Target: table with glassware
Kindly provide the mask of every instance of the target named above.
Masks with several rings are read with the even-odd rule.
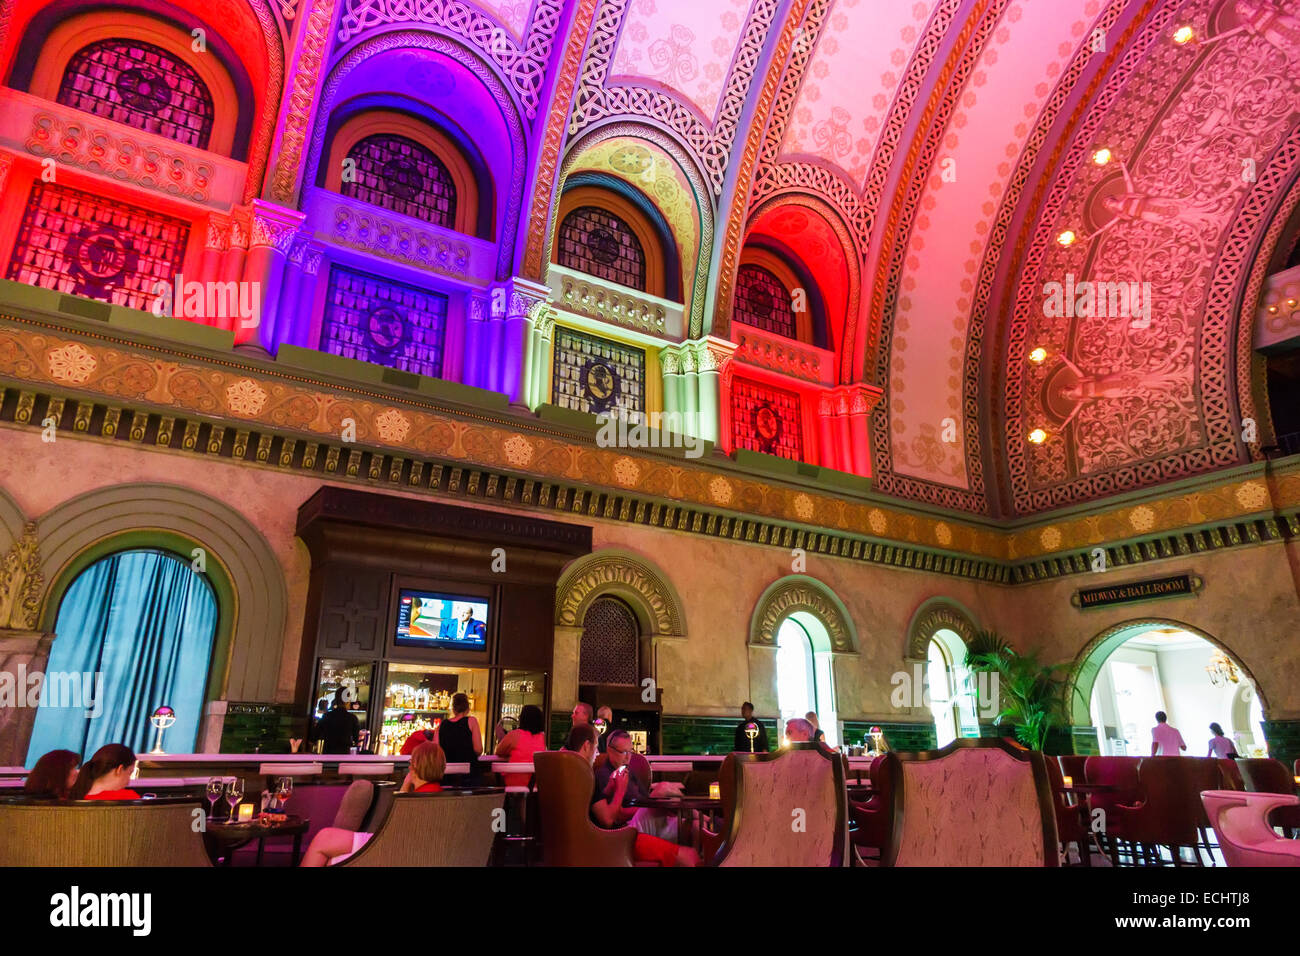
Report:
[[[283,775],[275,778],[261,795],[260,809],[255,809],[253,803],[244,803],[245,786],[243,777],[211,777],[204,788],[209,808],[204,834],[206,846],[214,861],[230,866],[235,850],[257,839],[257,866],[263,865],[266,838],[274,836],[293,836],[292,865],[297,866],[301,858],[302,836],[309,831],[310,819],[286,813],[282,810],[293,792],[293,776]],[[223,803],[229,808],[223,813],[218,811],[218,803]]]

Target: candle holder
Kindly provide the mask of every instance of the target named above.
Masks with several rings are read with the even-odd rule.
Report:
[[[150,722],[158,731],[154,748],[149,753],[153,755],[165,755],[162,745],[163,735],[166,729],[176,722],[176,716],[174,710],[168,705],[160,705],[150,716]]]
[[[759,732],[758,726],[755,723],[751,722],[746,724],[744,731],[749,740],[750,748],[750,752],[754,754],[755,741]]]

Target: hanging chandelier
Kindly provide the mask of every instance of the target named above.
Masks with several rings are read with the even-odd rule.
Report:
[[[1221,651],[1216,651],[1206,669],[1208,675],[1212,685],[1216,687],[1239,683],[1240,677],[1235,664]]]

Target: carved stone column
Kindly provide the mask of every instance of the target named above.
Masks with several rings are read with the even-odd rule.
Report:
[[[683,388],[682,345],[665,347],[660,352],[660,365],[663,382],[663,409],[672,430],[680,431],[680,424],[677,419],[681,411],[681,392]]]
[[[730,362],[736,348],[735,343],[710,335],[694,345],[696,359],[698,382],[697,416],[696,433],[699,437],[717,444],[720,440],[722,420],[722,394],[721,383],[724,371]]]
[[[512,404],[525,405],[524,388],[528,370],[529,348],[529,335],[537,307],[549,301],[550,290],[547,286],[515,276],[506,287],[504,326],[501,331],[499,350],[494,329],[493,366],[494,390],[506,393]]]
[[[569,711],[578,700],[579,682],[579,665],[580,647],[583,630],[582,626],[562,626],[556,625],[555,632],[551,702],[552,712],[557,714]]]
[[[539,405],[550,400],[548,386],[550,365],[552,358],[551,346],[557,314],[556,310],[548,303],[538,303],[534,309],[530,342],[530,354],[528,364],[527,403],[532,410]]]
[[[258,295],[253,298],[261,303],[261,313],[255,328],[240,328],[236,330],[236,344],[248,341],[258,344],[270,354],[274,354],[285,331],[279,315],[279,299],[291,248],[306,214],[261,200],[254,200],[251,243],[244,268],[244,281],[259,283]]]
[[[32,680],[33,675],[44,675],[54,634],[42,632],[0,628],[0,766],[24,766],[37,708],[37,701]],[[13,700],[6,699],[10,693],[15,695]]]

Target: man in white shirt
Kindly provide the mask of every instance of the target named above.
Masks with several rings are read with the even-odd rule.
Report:
[[[1180,750],[1184,751],[1188,748],[1180,732],[1168,723],[1167,713],[1160,711],[1155,714],[1157,725],[1151,730],[1152,744],[1152,756],[1178,756]]]

